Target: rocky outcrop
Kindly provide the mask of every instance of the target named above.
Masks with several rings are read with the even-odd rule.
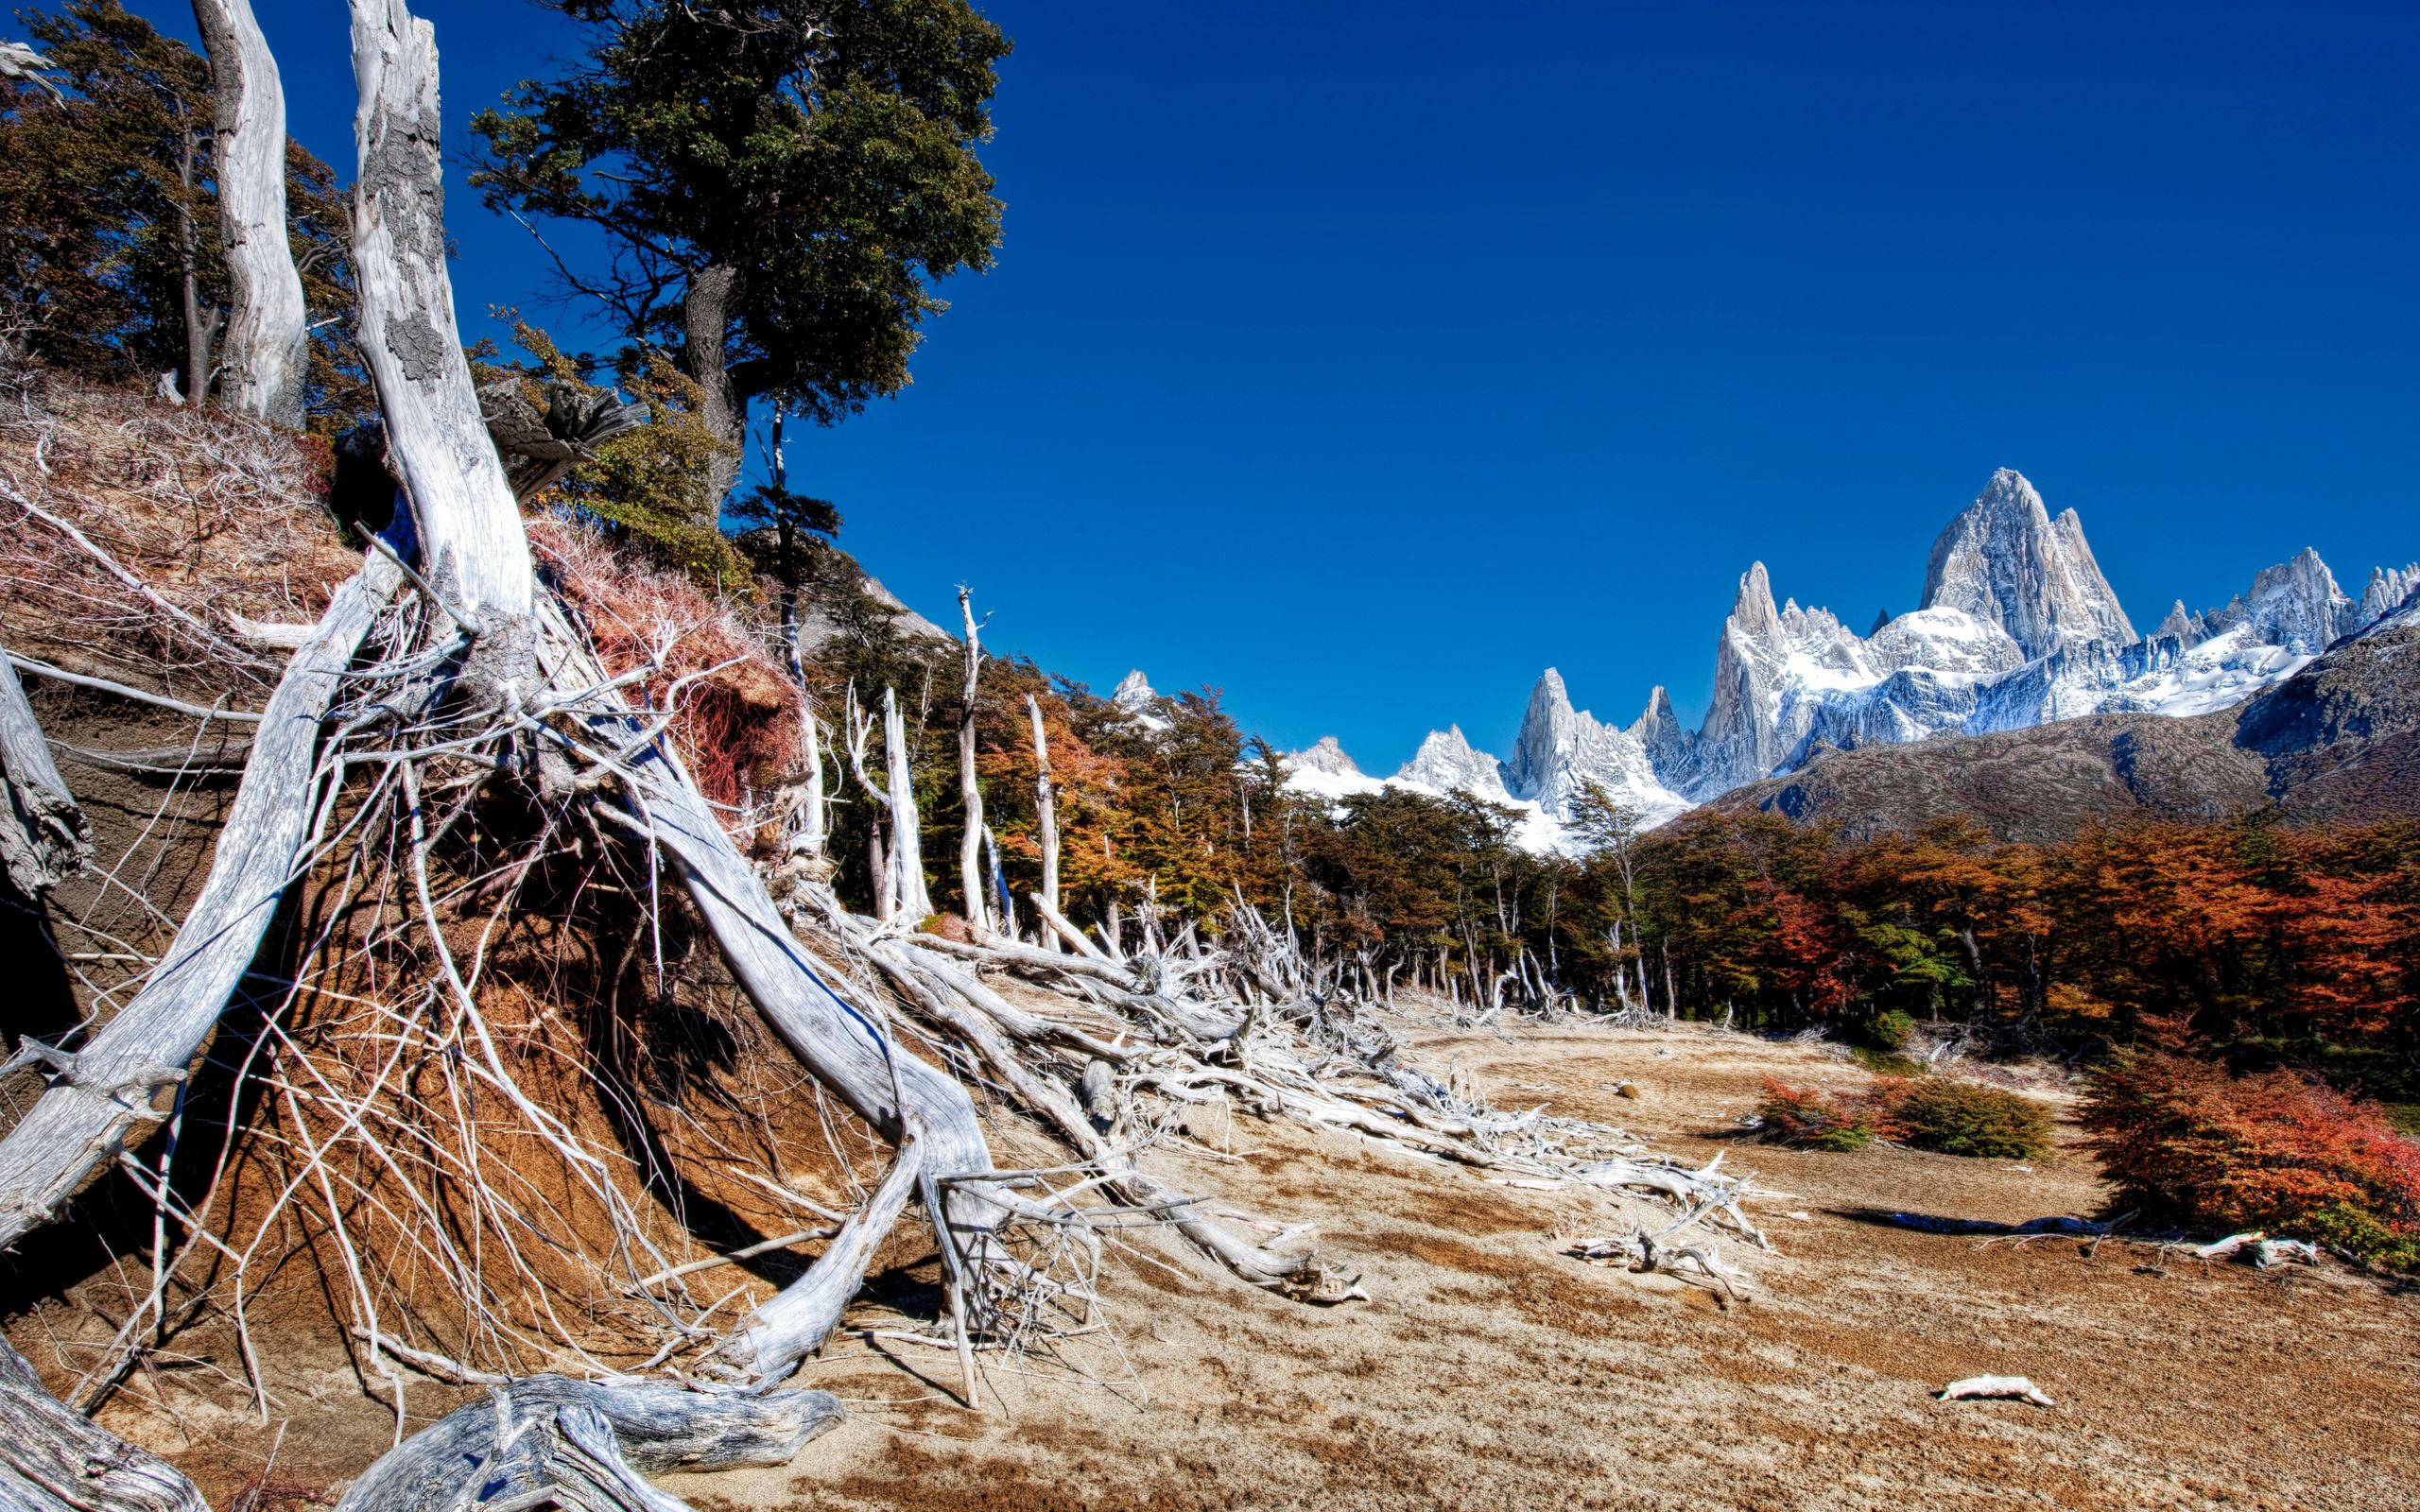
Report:
[[[1952,609],[2004,629],[2029,659],[2044,656],[2066,644],[2091,640],[2127,644],[2138,638],[2094,558],[2075,510],[2067,509],[2052,520],[2033,485],[2011,468],[1996,471],[1976,502],[1948,524],[1934,543],[1928,563],[1922,607]]]
[[[1412,758],[1396,773],[1396,780],[1443,793],[1460,792],[1492,801],[1511,802],[1497,758],[1473,747],[1457,724],[1443,731],[1433,731],[1426,737]]]

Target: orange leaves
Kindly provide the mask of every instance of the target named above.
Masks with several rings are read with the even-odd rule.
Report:
[[[2420,1268],[2420,1145],[2392,1132],[2374,1106],[2350,1101],[2314,1081],[2283,1070],[2238,1077],[2216,1065],[2160,1053],[2142,1053],[2096,1073],[2081,1111],[2090,1143],[2125,1201],[2168,1217],[2219,1228],[2262,1228],[2283,1235],[2331,1243],[2399,1269]]]

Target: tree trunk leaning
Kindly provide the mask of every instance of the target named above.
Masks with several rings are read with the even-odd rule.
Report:
[[[0,1507],[11,1512],[209,1512],[208,1505],[193,1484],[165,1461],[113,1435],[47,1394],[29,1364],[12,1348],[0,1339]]]
[[[303,424],[309,352],[304,294],[287,236],[285,112],[279,71],[248,0],[194,0],[193,10],[210,60],[216,100],[216,176],[232,306],[221,351],[223,394],[233,410],[297,430]]]
[[[404,575],[387,557],[373,556],[335,595],[309,642],[294,652],[262,715],[251,754],[202,887],[166,952],[130,1002],[97,1030],[24,1119],[0,1139],[0,1248],[50,1219],[92,1173],[115,1155],[130,1125],[153,1117],[152,1096],[182,1078],[236,988],[309,846],[320,721],[338,692],[341,677],[376,615],[400,589]]]

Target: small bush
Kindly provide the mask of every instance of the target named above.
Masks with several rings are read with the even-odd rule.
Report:
[[[1895,1129],[1894,1138],[1911,1147],[1970,1158],[2032,1160],[2048,1155],[2053,1145],[2050,1111],[2031,1099],[1996,1088],[1946,1078],[1928,1078],[1920,1081],[1899,1082],[1877,1090],[1875,1099]]]
[[[1910,1078],[1924,1074],[1927,1069],[1923,1062],[1910,1057],[1860,1045],[1852,1047],[1850,1055],[1858,1063],[1879,1075],[1906,1078]]]
[[[1897,1052],[1903,1050],[1912,1037],[1915,1029],[1915,1021],[1906,1012],[1893,1008],[1876,1015],[1868,1028],[1868,1039],[1873,1048],[1884,1052]]]
[[[2388,1268],[2420,1272],[2420,1144],[2395,1134],[2376,1105],[2352,1102],[2314,1080],[2285,1071],[2238,1077],[2214,1065],[2164,1054],[2130,1055],[2093,1075],[2081,1113],[2093,1148],[2125,1202],[2162,1217],[2214,1229],[2258,1228],[2330,1244]]]
[[[1856,1095],[1837,1096],[1818,1089],[1794,1087],[1767,1076],[1758,1107],[1765,1140],[1795,1147],[1841,1151],[1859,1149],[1872,1143],[1878,1135],[1874,1109]]]

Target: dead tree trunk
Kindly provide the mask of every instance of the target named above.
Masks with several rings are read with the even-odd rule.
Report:
[[[1037,803],[1039,836],[1042,852],[1042,898],[1053,913],[1060,909],[1060,841],[1056,812],[1056,789],[1051,771],[1043,716],[1036,697],[1029,693],[1027,696],[1037,770]],[[1046,930],[1041,936],[1046,947],[1056,949],[1054,935]]]
[[[445,265],[438,69],[433,29],[398,0],[352,0],[354,60],[359,98],[356,120],[359,177],[355,191],[354,260],[359,289],[358,342],[385,413],[389,452],[418,519],[425,577],[489,655],[528,647],[536,581],[517,504],[487,430],[461,345]]]
[[[201,296],[199,234],[194,209],[199,191],[199,132],[188,123],[181,122],[182,133],[178,215],[180,247],[182,312],[187,341],[184,401],[197,408],[205,404],[215,368],[215,349],[225,313],[205,301]]]
[[[389,442],[421,521],[438,593],[452,593],[485,673],[473,691],[495,693],[509,720],[538,699],[540,667],[561,712],[591,730],[609,730],[619,747],[604,767],[617,782],[622,807],[606,813],[669,856],[739,984],[809,1072],[896,1144],[919,1135],[933,1172],[953,1178],[991,1170],[991,1158],[971,1098],[956,1081],[897,1047],[878,1007],[839,996],[840,975],[823,967],[793,937],[752,867],[740,854],[656,726],[642,727],[619,700],[587,642],[550,601],[540,603],[519,512],[486,434],[458,343],[443,259],[436,59],[431,29],[398,0],[354,0],[361,165],[355,250],[363,294],[362,339],[388,417]],[[918,919],[931,912],[916,857],[914,811],[903,725],[887,689],[885,713],[904,909]],[[771,1378],[821,1341],[791,1312],[750,1334],[757,1369]],[[996,1206],[972,1182],[955,1187],[946,1222],[977,1236],[996,1226]],[[797,1285],[832,1288],[821,1265]],[[863,1274],[848,1275],[843,1300]]]
[[[209,56],[216,99],[216,170],[224,252],[231,283],[232,307],[221,353],[227,375],[222,387],[232,409],[293,429],[302,425],[309,351],[303,288],[288,243],[285,183],[286,149],[285,113],[279,71],[248,0],[194,0],[195,16]]]
[[[0,805],[0,867],[24,898],[38,902],[56,883],[81,870],[93,853],[90,831],[80,809],[56,765],[12,664],[0,653],[0,785],[6,785],[6,803]]]
[[[976,716],[981,658],[978,626],[971,609],[971,591],[962,584],[958,591],[963,624],[964,685],[958,735],[961,799],[964,821],[960,843],[959,868],[967,921],[978,936],[989,932],[990,922],[984,898],[979,850],[983,828],[983,807],[976,766]]]
[[[921,823],[912,787],[912,772],[903,722],[893,688],[885,686],[884,729],[889,799],[892,815],[891,867],[899,918],[911,926],[932,916],[933,910],[921,854]]]
[[[29,1364],[4,1341],[0,1341],[0,1506],[10,1512],[76,1512],[106,1508],[112,1512],[210,1512],[207,1504],[192,1483],[165,1461],[108,1433],[46,1393]]]
[[[316,758],[320,722],[335,696],[342,675],[374,618],[404,582],[402,572],[387,557],[375,556],[337,592],[308,642],[295,652],[265,710],[208,877],[170,946],[135,997],[73,1055],[56,1054],[47,1061],[60,1075],[0,1146],[0,1248],[43,1222],[116,1150],[132,1123],[156,1118],[150,1104],[158,1089],[181,1080],[250,963],[318,823],[323,823]]]
[[[488,1398],[466,1405],[415,1435],[372,1465],[337,1503],[339,1512],[448,1512],[485,1506],[560,1507],[587,1512],[637,1508],[651,1512],[674,1512],[688,1505],[637,1479],[636,1470],[695,1470],[784,1464],[842,1416],[838,1400],[822,1391],[784,1391],[762,1397],[710,1395],[671,1386],[620,1385],[535,1375],[493,1387]]]

